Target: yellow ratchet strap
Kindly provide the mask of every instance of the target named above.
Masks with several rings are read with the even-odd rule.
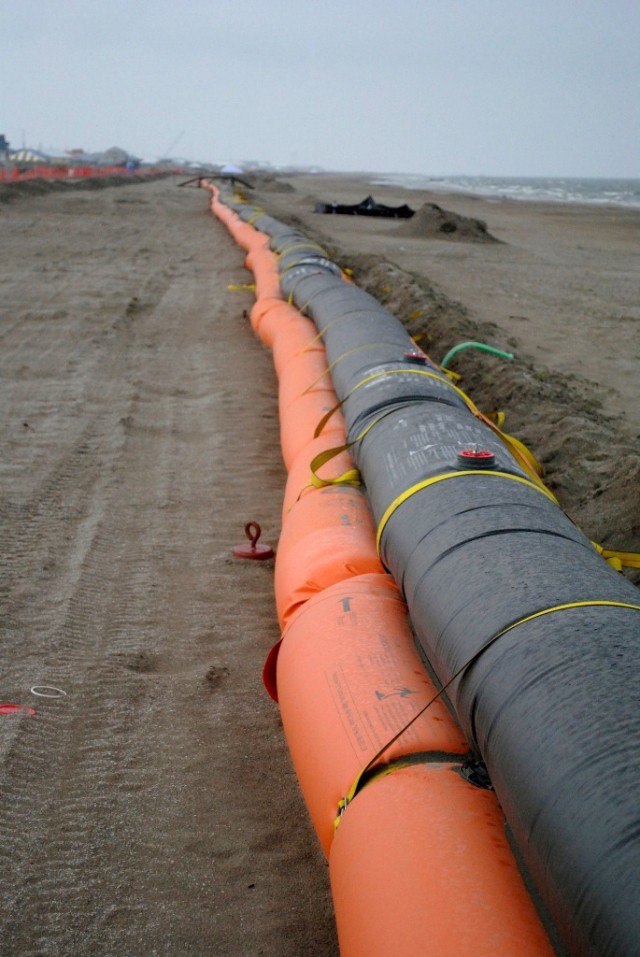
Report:
[[[593,548],[616,570],[621,571],[623,567],[639,569],[640,567],[640,553],[630,552],[625,552],[617,550],[607,549],[592,541]]]
[[[361,788],[364,775],[371,769],[384,753],[390,747],[411,727],[463,672],[477,661],[481,655],[501,638],[521,625],[553,613],[587,607],[617,607],[640,611],[640,605],[631,603],[603,600],[585,600],[553,606],[531,614],[511,624],[489,639],[456,671],[435,695],[381,748],[359,772],[346,795],[338,803],[338,813],[334,821],[334,830],[338,827],[344,812]],[[390,764],[389,768],[396,768],[397,764]]]
[[[502,429],[506,419],[506,414],[502,411],[496,411],[494,412],[486,413],[486,418]]]
[[[351,442],[338,447],[332,448],[324,451],[315,456],[310,463],[311,479],[311,484],[316,488],[321,488],[331,485],[349,485],[357,487],[361,485],[360,475],[359,471],[355,468],[350,469],[341,475],[331,479],[324,479],[317,475],[317,470],[337,456],[341,453],[349,450],[355,442]]]
[[[456,478],[478,476],[480,475],[501,478],[514,481],[527,486],[539,492],[544,495],[557,505],[557,501],[551,492],[543,486],[520,476],[509,473],[494,470],[472,469],[474,470],[453,471],[430,477],[408,488],[392,501],[384,513],[379,523],[376,538],[376,546],[379,550],[381,538],[387,523],[396,510],[406,501],[415,494],[442,481]]]

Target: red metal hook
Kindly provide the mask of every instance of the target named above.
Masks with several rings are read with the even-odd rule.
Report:
[[[255,521],[248,521],[243,528],[250,545],[243,544],[233,547],[233,553],[236,557],[244,559],[262,560],[273,557],[274,551],[270,546],[258,543],[261,533],[261,526]]]

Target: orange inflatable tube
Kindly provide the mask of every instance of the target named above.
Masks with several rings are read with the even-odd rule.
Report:
[[[281,333],[286,334],[292,331],[302,318],[299,312],[292,306],[282,300],[275,297],[260,297],[254,304],[251,310],[250,317],[252,328],[264,344],[271,348],[276,336]]]
[[[477,957],[552,957],[555,952],[528,894],[505,835],[504,819],[493,792],[473,787],[449,764],[416,764],[371,780],[347,807],[335,835],[330,854],[330,876],[341,957],[459,957],[464,953]]]
[[[281,627],[285,627],[297,610],[308,600],[328,587],[349,578],[370,573],[384,574],[384,570],[378,557],[373,524],[367,501],[359,489],[347,486],[329,486],[322,489],[314,489],[294,506],[284,522],[276,553],[274,584],[277,612]]]
[[[330,375],[327,370],[327,360],[325,350],[312,350],[291,358],[285,366],[280,369],[279,378],[278,398],[281,420],[284,412],[298,396],[313,392],[324,391],[333,391],[333,384]]]
[[[272,346],[269,331],[271,324],[277,325],[276,314],[271,311],[281,307],[290,311],[282,320],[282,326],[287,327],[298,319],[293,307],[288,306],[283,300],[277,297],[267,297],[263,296],[255,300],[250,312],[250,320],[253,331],[266,346]]]
[[[290,360],[304,353],[315,351],[326,355],[324,346],[317,336],[316,327],[312,321],[298,313],[297,321],[283,324],[273,332],[271,345],[275,370],[278,376]]]
[[[239,217],[229,220],[228,227],[237,243],[243,248],[248,251],[256,241],[255,236],[255,230]]]
[[[285,465],[288,471],[299,453],[314,440],[316,429],[322,419],[338,403],[333,389],[320,389],[301,395],[288,404],[287,409],[281,409],[281,449]],[[339,412],[334,414],[324,427],[323,434],[332,435],[335,446],[346,440],[346,430],[343,416]]]
[[[308,600],[291,620],[280,643],[276,667],[276,686],[283,724],[292,760],[313,824],[324,851],[328,854],[339,804],[362,769],[391,738],[435,696],[436,690],[418,655],[407,620],[406,607],[393,580],[387,574],[372,574],[344,580]],[[440,698],[383,754],[384,763],[408,754],[423,752],[467,753],[468,744]],[[266,678],[273,682],[273,655]]]
[[[260,298],[277,297],[281,295],[280,282],[276,261],[272,254],[268,249],[268,237],[266,243],[255,245],[249,251],[245,259],[245,265],[254,274],[256,289],[256,296]],[[253,227],[243,224],[254,232]]]

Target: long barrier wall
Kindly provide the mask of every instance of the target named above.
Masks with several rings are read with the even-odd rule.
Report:
[[[0,167],[0,182],[10,183],[37,180],[61,181],[91,178],[98,178],[110,176],[120,176],[129,178],[141,175],[145,176],[164,175],[168,172],[181,173],[181,169],[164,170],[149,168],[144,168],[129,170],[121,166],[51,166],[40,164],[28,169],[23,169],[18,166]]]
[[[212,208],[246,250],[255,275],[257,301],[250,318],[258,335],[273,348],[280,381],[283,454],[289,469],[282,536],[276,567],[276,599],[285,634],[266,666],[266,683],[280,703],[292,756],[318,836],[328,855],[342,954],[424,953],[427,939],[437,955],[466,953],[458,933],[462,923],[472,929],[474,953],[552,953],[522,883],[500,824],[503,809],[514,846],[569,954],[634,956],[640,952],[639,764],[633,754],[640,730],[640,603],[636,589],[601,557],[588,539],[569,521],[540,480],[533,457],[486,422],[470,400],[415,344],[399,322],[351,282],[316,244],[242,199],[212,188]],[[353,548],[359,560],[341,559],[334,573],[303,571],[335,548],[336,556]],[[474,786],[473,764],[463,758],[467,743],[487,770],[495,793]],[[335,528],[358,530],[334,547]],[[286,380],[292,368],[305,368],[297,387]],[[263,232],[278,260],[257,256],[265,247]],[[305,518],[290,532],[290,522],[305,509]],[[288,562],[302,577],[280,571]],[[340,812],[335,837],[330,822]]]

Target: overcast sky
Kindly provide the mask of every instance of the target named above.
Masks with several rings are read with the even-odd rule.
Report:
[[[640,177],[640,0],[182,0],[0,0],[0,129],[15,147],[98,150],[118,145],[145,159],[171,155],[212,162],[268,161],[278,165],[318,165],[328,169],[411,172],[429,175],[464,174]]]

